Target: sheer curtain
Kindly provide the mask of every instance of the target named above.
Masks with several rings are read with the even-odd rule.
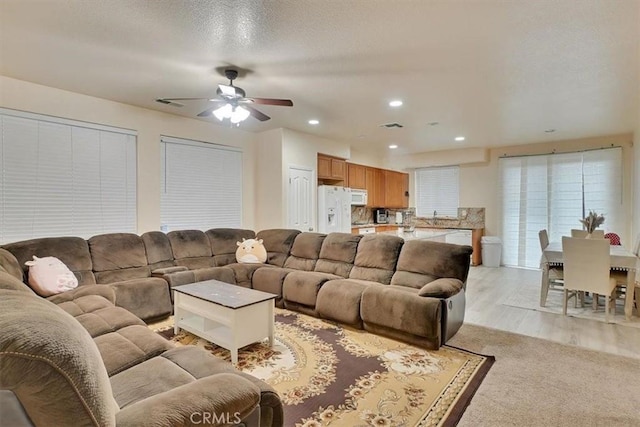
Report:
[[[562,235],[569,235],[572,228],[581,228],[580,220],[591,210],[605,215],[604,230],[616,232],[624,229],[624,215],[622,211],[622,148],[614,148],[584,152],[505,158],[499,160],[500,177],[501,237],[503,244],[503,265],[538,268],[541,254],[537,232],[542,229],[548,230],[550,240],[560,240]]]

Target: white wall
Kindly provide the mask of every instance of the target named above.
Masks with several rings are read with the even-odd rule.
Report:
[[[285,203],[282,180],[283,162],[283,129],[276,129],[258,134],[256,145],[256,151],[257,155],[255,180],[256,198],[255,229],[259,230],[271,228],[281,228],[285,225],[282,220],[285,207]]]
[[[0,106],[12,109],[136,130],[138,134],[137,141],[137,166],[138,182],[137,195],[138,233],[160,228],[160,134],[238,147],[243,148],[243,169],[245,173],[243,184],[243,227],[254,228],[255,198],[254,185],[255,155],[254,150],[256,136],[237,128],[228,128],[200,120],[191,119],[48,87],[6,77],[0,75]]]

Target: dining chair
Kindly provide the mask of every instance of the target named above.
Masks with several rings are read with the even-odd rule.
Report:
[[[548,279],[544,281],[544,274],[543,276],[543,280],[541,284],[540,305],[542,307],[546,306],[546,301],[549,290],[563,290],[563,269],[562,264],[548,263]],[[541,251],[543,252],[549,244],[548,234],[546,229],[539,230],[539,238]]]
[[[578,298],[579,293],[589,292],[595,295],[603,295],[605,299],[605,321],[609,323],[609,315],[613,293],[616,286],[616,279],[610,276],[610,243],[605,239],[595,239],[573,238],[564,236],[562,240],[564,269],[563,273],[564,281],[563,315],[567,314],[567,302],[569,298],[574,297]]]
[[[622,289],[624,289],[624,292],[628,292],[627,287],[627,272],[619,270],[611,270],[611,277],[616,278],[617,286],[620,290],[619,294],[622,295]],[[636,272],[636,280],[634,289],[631,291],[635,292],[635,297],[636,307],[640,309],[640,290],[638,290],[640,287],[640,272]],[[635,238],[633,248],[632,246],[631,251],[636,257],[640,257],[640,232]]]
[[[571,237],[576,238],[585,238],[588,234],[589,233],[585,230],[577,229],[572,229],[571,232]],[[591,238],[604,238],[604,230],[594,230],[592,234],[591,233]]]
[[[604,233],[604,238],[609,240],[611,245],[621,246],[621,240],[619,235],[615,233],[610,232],[605,234]]]

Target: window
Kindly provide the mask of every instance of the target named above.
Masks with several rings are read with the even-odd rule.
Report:
[[[132,131],[4,109],[0,109],[0,242],[5,243],[34,238],[68,235],[88,238],[97,234],[113,232],[136,232],[136,136]]]
[[[436,211],[438,216],[446,216],[457,217],[457,212],[459,204],[459,166],[448,166],[446,167],[423,168],[415,170],[416,202],[416,212],[417,216],[426,217],[433,217]]]
[[[538,268],[541,254],[538,236],[539,230],[547,228],[550,240],[559,241],[563,235],[570,235],[570,230],[583,228],[579,221],[591,210],[605,215],[604,230],[618,232],[624,229],[624,220],[622,210],[622,149],[616,148],[583,152],[508,158],[501,158],[499,162],[501,189],[501,235],[503,243],[503,263],[507,265]]]
[[[163,136],[161,140],[162,147],[161,156],[161,227],[163,231],[183,229],[197,229],[205,231],[211,228],[223,227],[240,228],[242,221],[242,152],[235,148],[212,144]]]

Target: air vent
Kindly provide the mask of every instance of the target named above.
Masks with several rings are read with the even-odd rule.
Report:
[[[167,105],[171,105],[177,107],[182,107],[185,105],[177,102],[159,98],[160,99],[156,99],[156,103],[157,102]]]
[[[394,123],[388,123],[380,125],[380,127],[391,128],[403,128],[404,126],[396,122],[392,122]]]

